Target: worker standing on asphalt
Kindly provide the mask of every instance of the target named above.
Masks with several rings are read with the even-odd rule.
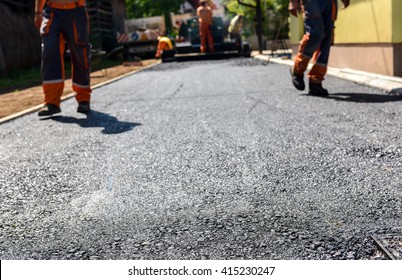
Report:
[[[324,96],[328,95],[328,91],[321,86],[327,71],[327,65],[329,57],[330,49],[334,39],[334,25],[337,15],[337,0],[291,0],[289,6],[289,12],[296,17],[299,12],[303,12],[305,30],[305,34],[300,43],[298,53],[295,58],[293,69],[291,71],[293,85],[299,90],[305,90],[304,73],[308,66],[310,59],[315,63],[308,74],[309,82],[309,94],[320,96]],[[345,8],[350,5],[350,0],[341,0]]]
[[[70,49],[72,64],[72,75],[73,89],[76,93],[76,98],[78,105],[77,112],[86,113],[90,111],[90,96],[91,92],[90,81],[90,56],[89,33],[89,21],[85,5],[85,0],[36,0],[35,13],[35,25],[40,31],[43,45],[42,56],[42,68],[44,99],[45,106],[38,113],[39,116],[50,116],[60,112],[61,97],[63,93],[65,76],[64,69],[64,61],[65,41]]]
[[[241,33],[243,25],[243,16],[241,15],[236,15],[230,22],[228,29],[229,34],[231,39],[234,39],[236,43],[236,45],[240,46],[241,44]]]
[[[176,22],[175,22],[178,33],[177,38],[176,36],[176,41],[179,42],[184,42],[185,40],[188,36],[187,24],[182,20],[176,20]]]
[[[206,0],[201,0],[200,5],[197,9],[197,15],[199,18],[199,32],[201,43],[200,51],[202,52],[206,52],[207,48],[207,43],[208,41],[209,52],[214,52],[215,51],[214,47],[214,43],[212,33],[212,10],[208,5]]]

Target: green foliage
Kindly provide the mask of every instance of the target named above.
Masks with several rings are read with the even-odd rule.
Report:
[[[278,36],[281,38],[286,38],[288,35],[288,26],[287,22],[288,12],[288,8],[289,0],[261,0],[261,5],[263,12],[263,34],[269,38],[269,39],[273,39]],[[246,6],[240,5],[237,0],[225,0],[224,3],[228,11],[233,15],[240,14],[244,16],[251,30],[252,29],[255,21],[256,13],[256,9],[251,8]],[[242,0],[242,2],[255,6],[257,2],[256,0]],[[279,29],[279,35],[277,34]]]
[[[242,15],[247,18],[254,18],[255,14],[255,11],[252,9],[248,7],[238,4],[238,1],[236,0],[225,0],[224,3],[224,4],[229,12],[233,14],[238,14]],[[252,0],[243,0],[244,3],[249,3],[247,4],[255,5],[256,3],[256,1]],[[261,0],[263,1],[265,0]]]
[[[171,31],[170,12],[177,13],[180,8],[180,5],[187,1],[185,0],[126,0],[126,5],[127,7],[126,12],[129,19],[135,18],[139,18],[156,16],[160,16],[164,15],[165,17],[167,31]]]
[[[183,0],[126,0],[127,10],[127,14],[128,18],[138,18],[156,16],[160,16],[166,13],[174,12],[175,13],[180,9],[180,5],[187,1]]]

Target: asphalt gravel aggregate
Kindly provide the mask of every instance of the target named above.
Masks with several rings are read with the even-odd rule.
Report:
[[[63,101],[61,116],[38,121],[36,114],[30,114],[0,125],[0,259],[330,259],[383,259],[370,236],[377,234],[402,234],[402,99],[377,90],[332,77],[325,79],[325,85],[331,93],[327,98],[313,97],[295,90],[291,84],[288,67],[250,58],[161,64],[93,90],[92,111],[86,115],[77,113],[75,99]]]

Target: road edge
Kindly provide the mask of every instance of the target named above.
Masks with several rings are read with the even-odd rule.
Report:
[[[357,83],[363,85],[379,89],[391,94],[402,96],[402,78],[377,74],[346,68],[340,68],[328,67],[328,74],[332,76]],[[293,65],[293,61],[289,59],[277,58],[262,54],[256,54],[253,58],[269,62],[291,66]]]
[[[379,89],[386,92],[386,93],[395,95],[402,96],[402,78],[391,76],[381,75],[357,70],[346,68],[340,68],[328,67],[328,74],[335,77],[357,83],[363,85]],[[122,79],[162,63],[159,61],[156,62],[141,68],[98,84],[94,85],[92,89],[99,88]],[[0,119],[0,125],[20,117],[36,111],[43,107],[43,103],[14,114],[4,117]],[[253,58],[284,65],[293,66],[293,61],[289,59],[277,58],[262,54],[253,55]],[[75,92],[62,97],[62,101],[69,99],[75,96]]]
[[[136,69],[132,71],[122,75],[103,82],[97,84],[92,86],[92,90],[99,88],[117,81],[137,73],[155,66],[161,63],[162,62],[158,61],[157,62],[150,64],[139,69]],[[25,115],[38,111],[39,109],[43,107],[43,104],[40,104],[16,113],[2,118],[0,118],[0,125],[2,124],[18,118]],[[70,94],[62,96],[61,100],[62,102],[75,96],[75,92],[70,93]]]

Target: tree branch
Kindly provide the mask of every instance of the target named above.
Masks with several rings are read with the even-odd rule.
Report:
[[[251,4],[242,2],[241,0],[237,0],[239,4],[250,8],[255,8],[257,7]]]

